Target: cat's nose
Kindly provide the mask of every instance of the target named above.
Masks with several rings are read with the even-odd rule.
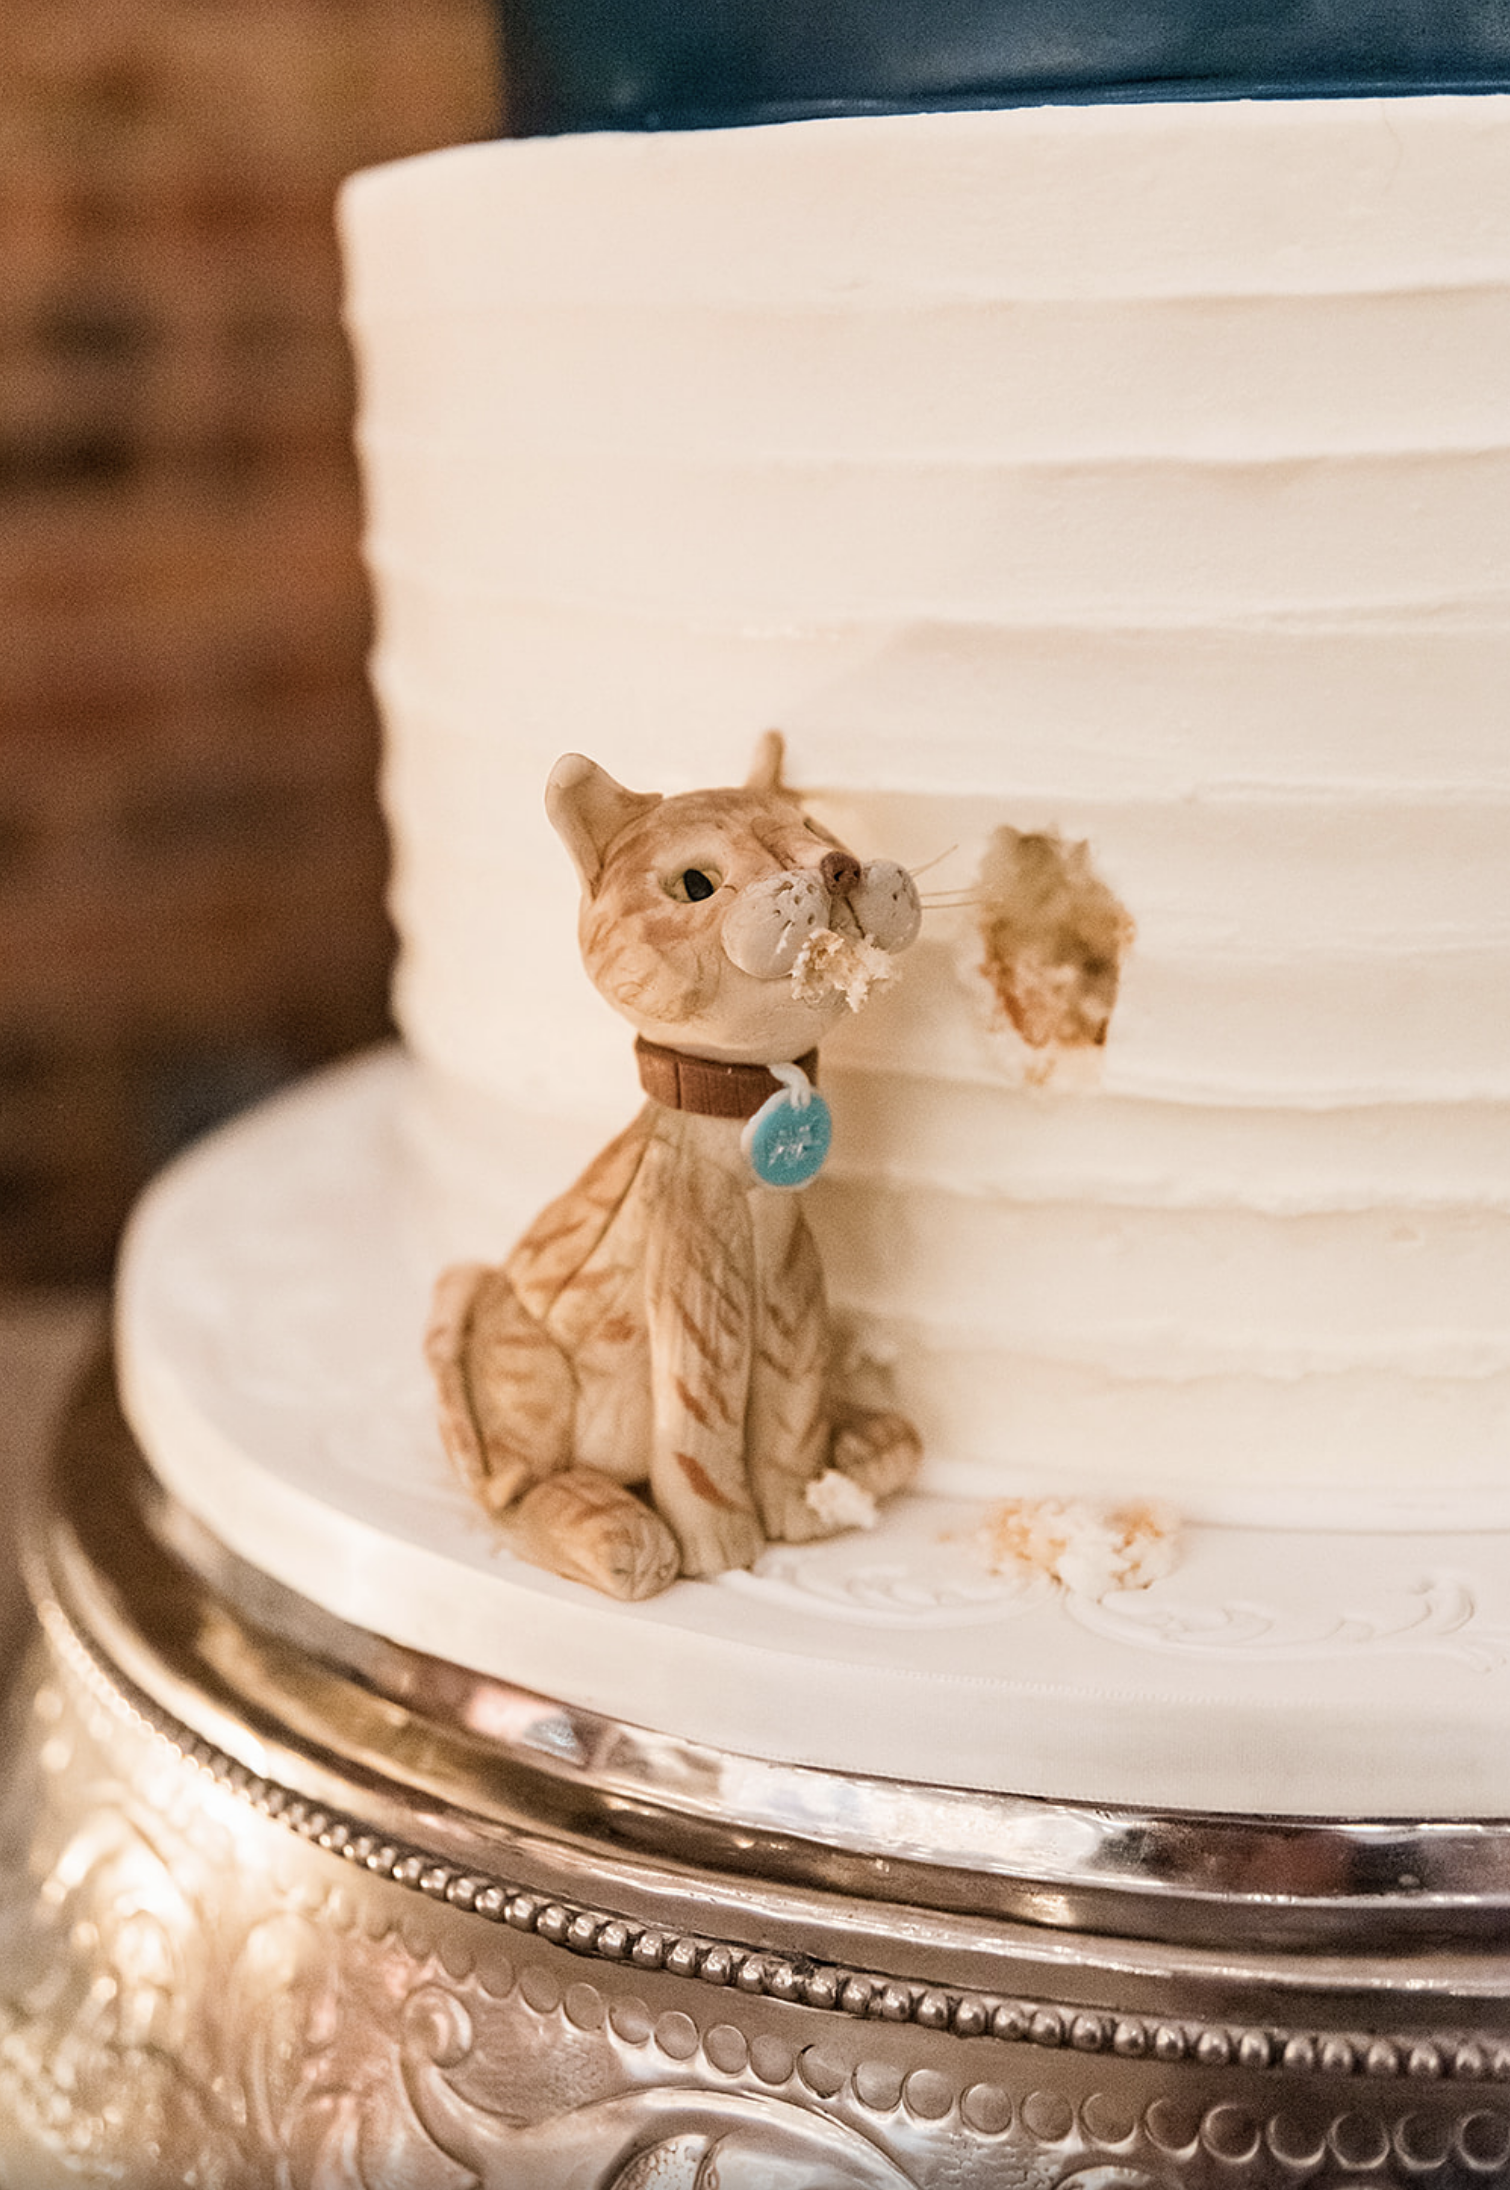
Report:
[[[861,880],[862,869],[859,861],[850,853],[835,849],[827,852],[821,861],[819,871],[822,882],[831,898],[848,899]]]

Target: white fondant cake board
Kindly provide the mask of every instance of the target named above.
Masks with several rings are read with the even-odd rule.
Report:
[[[770,1760],[1084,1802],[1267,1814],[1390,1817],[1510,1815],[1510,1533],[1413,1536],[1192,1528],[1177,1572],[1146,1590],[1088,1601],[1039,1578],[991,1575],[973,1539],[981,1508],[921,1497],[900,1501],[873,1531],[802,1549],[775,1547],[753,1574],[679,1585],[650,1603],[622,1608],[503,1553],[450,1474],[435,1429],[419,1344],[432,1277],[407,1212],[398,1123],[412,1066],[386,1054],[331,1075],[239,1122],[179,1162],[148,1195],[128,1239],[120,1303],[122,1386],[132,1424],[165,1486],[231,1550],[341,1618],[403,1644],[618,1719]]]

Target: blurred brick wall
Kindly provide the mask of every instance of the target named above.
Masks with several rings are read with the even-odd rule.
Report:
[[[138,1182],[185,1134],[291,1073],[384,1033],[389,939],[381,908],[384,850],[372,787],[376,734],[362,668],[368,631],[331,200],[350,169],[494,130],[498,105],[484,0],[7,0],[0,107],[0,1283],[97,1279]]]

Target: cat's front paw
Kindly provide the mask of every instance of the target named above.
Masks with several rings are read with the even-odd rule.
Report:
[[[678,1515],[682,1573],[693,1578],[711,1578],[722,1573],[751,1567],[766,1547],[767,1537],[756,1515],[740,1510],[699,1514],[694,1518]]]

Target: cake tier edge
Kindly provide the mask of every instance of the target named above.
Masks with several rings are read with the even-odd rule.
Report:
[[[165,1173],[137,1213],[125,1254],[118,1312],[122,1384],[128,1418],[161,1482],[228,1549],[338,1617],[403,1645],[617,1719],[770,1761],[1065,1800],[1259,1815],[1485,1817],[1510,1813],[1510,1757],[1501,1741],[1510,1687],[1510,1531],[1479,1528],[1427,1536],[1192,1526],[1177,1571],[1146,1589],[1090,1598],[1019,1568],[991,1569],[980,1504],[918,1496],[900,1501],[873,1532],[769,1550],[753,1573],[679,1584],[651,1603],[624,1607],[513,1560],[471,1508],[442,1455],[419,1345],[431,1277],[405,1192],[400,1117],[415,1067],[383,1053],[323,1077],[220,1133]]]

